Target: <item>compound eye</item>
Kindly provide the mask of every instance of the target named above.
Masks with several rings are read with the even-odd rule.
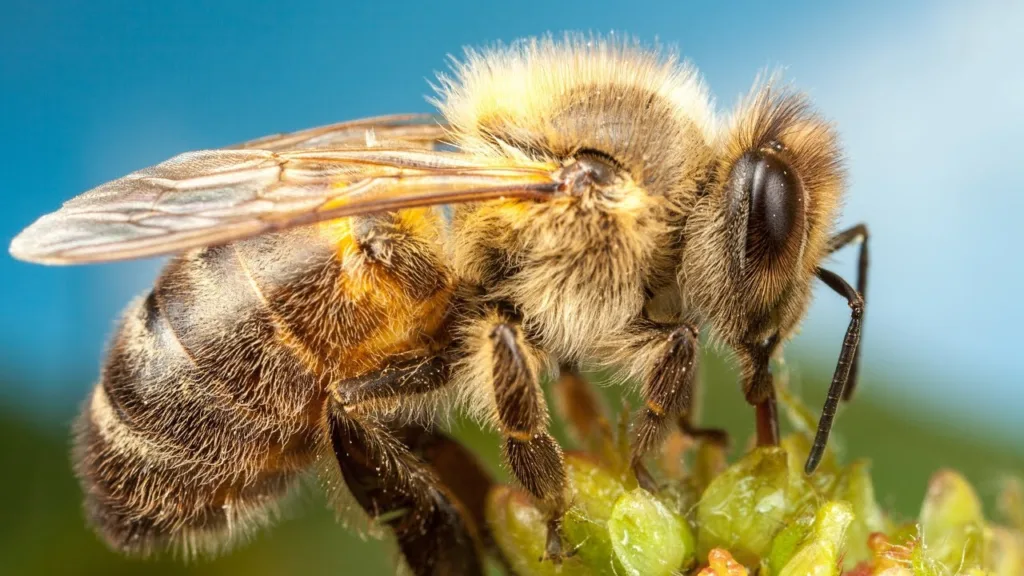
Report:
[[[557,177],[568,184],[567,189],[568,193],[577,196],[585,193],[595,187],[605,187],[614,184],[621,166],[611,156],[599,151],[588,149],[583,149],[576,154],[572,161],[560,170]]]
[[[603,185],[611,184],[614,180],[621,166],[615,158],[604,152],[594,149],[587,148],[580,150],[577,154],[577,163],[588,173],[590,177],[596,184]]]
[[[791,247],[799,247],[803,233],[805,216],[804,195],[796,174],[786,163],[771,153],[763,153],[757,158],[749,175],[749,205],[747,235],[748,253],[778,257],[788,253]]]

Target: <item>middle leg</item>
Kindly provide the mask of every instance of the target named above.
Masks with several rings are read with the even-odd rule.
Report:
[[[477,406],[488,406],[490,415],[504,438],[502,449],[504,459],[511,473],[535,500],[548,519],[545,558],[558,562],[565,556],[562,546],[561,527],[567,504],[566,492],[567,476],[562,450],[548,431],[549,416],[539,378],[547,365],[545,353],[527,339],[523,329],[514,316],[499,310],[489,310],[468,326],[467,356],[463,361],[464,374],[456,379],[469,379],[468,385],[479,394]]]
[[[674,423],[687,424],[683,431],[698,430],[690,426],[687,417],[691,404],[697,366],[698,333],[695,327],[685,324],[676,326],[659,324],[648,320],[641,320],[634,325],[632,331],[634,337],[629,351],[633,358],[634,371],[643,375],[642,397],[644,404],[634,422],[631,455],[631,466],[641,487],[652,492],[657,491],[657,484],[643,463],[643,458],[656,447]]]

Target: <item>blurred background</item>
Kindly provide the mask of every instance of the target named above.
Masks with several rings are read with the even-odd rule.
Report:
[[[990,505],[1001,474],[1024,472],[1024,364],[1020,360],[1024,308],[1018,291],[1024,279],[1018,247],[1024,196],[1018,154],[1024,135],[1024,76],[1016,72],[1024,52],[1024,3],[1013,0],[816,3],[812,2],[629,2],[586,1],[481,3],[472,0],[398,3],[190,1],[164,2],[7,0],[0,21],[0,196],[0,238],[5,243],[25,226],[76,193],[187,150],[222,146],[263,135],[378,114],[428,111],[429,82],[462,47],[566,30],[626,32],[644,41],[673,44],[702,70],[721,107],[731,107],[763,68],[784,66],[786,78],[808,91],[825,115],[839,123],[853,179],[842,223],[870,223],[872,265],[863,348],[864,374],[858,398],[839,415],[836,441],[848,458],[870,457],[880,500],[900,515],[916,516],[928,476],[946,465],[965,471]],[[384,544],[360,541],[339,525],[314,493],[287,521],[227,558],[188,566],[123,560],[106,550],[82,524],[79,491],[68,464],[68,423],[96,377],[102,350],[121,306],[151,283],[161,262],[149,261],[71,269],[31,266],[0,257],[0,573],[48,573],[351,574],[389,573],[390,560]],[[803,332],[786,352],[794,389],[819,406],[846,328],[848,309],[843,301],[820,287]],[[746,439],[752,420],[729,366],[713,356],[704,363],[709,382],[703,419]],[[493,465],[495,441],[465,428],[463,433]],[[837,257],[834,268],[853,280],[854,249]]]

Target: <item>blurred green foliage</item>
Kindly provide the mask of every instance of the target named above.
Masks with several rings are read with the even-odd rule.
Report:
[[[393,574],[393,550],[388,543],[362,539],[336,521],[322,495],[311,489],[308,496],[291,506],[291,515],[252,542],[221,558],[184,564],[173,560],[143,561],[125,559],[107,550],[85,526],[81,515],[79,487],[70,470],[68,427],[72,414],[65,411],[63,421],[41,423],[10,406],[0,409],[0,574],[245,574],[249,576],[292,573],[314,576],[322,574]],[[959,470],[978,489],[985,510],[991,517],[1004,475],[1024,472],[1024,447],[1012,440],[978,436],[973,427],[949,417],[932,426],[927,423],[930,417],[912,405],[883,400],[886,381],[869,377],[861,385],[859,397],[840,413],[834,439],[846,462],[865,457],[870,463],[877,501],[901,520],[917,517],[930,475],[944,466]],[[702,364],[703,394],[702,423],[729,429],[736,453],[744,451],[753,428],[753,411],[742,402],[734,372],[722,361],[709,355]],[[790,386],[813,406],[821,402],[831,367],[793,360],[788,363],[794,374]],[[500,477],[505,478],[498,463],[498,437],[459,420],[454,431]],[[621,387],[602,388],[612,410],[634,398]],[[569,443],[557,422],[554,432],[563,443]],[[81,388],[83,398],[88,387],[84,382]],[[794,378],[798,367],[802,378]]]

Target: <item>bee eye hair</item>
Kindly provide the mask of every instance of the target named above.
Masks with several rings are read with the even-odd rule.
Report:
[[[593,148],[580,148],[575,155],[578,158],[584,157],[600,161],[608,165],[614,169],[623,169],[622,163],[612,155],[604,151]]]

